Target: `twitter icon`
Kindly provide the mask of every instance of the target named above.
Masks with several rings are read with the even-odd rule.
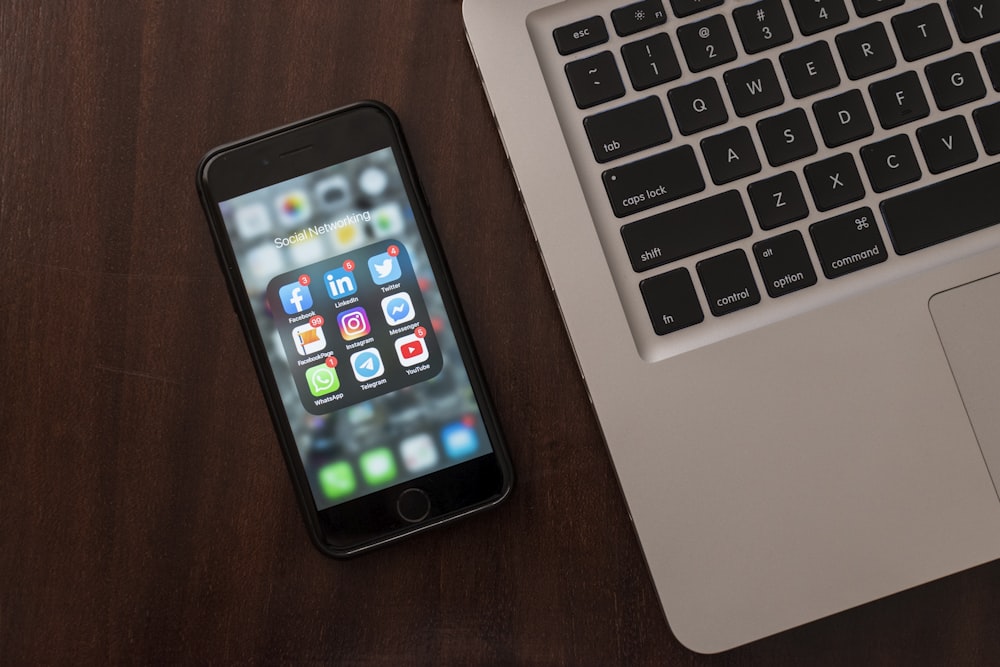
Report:
[[[368,259],[368,266],[373,280],[377,285],[381,285],[398,280],[401,278],[401,272],[399,264],[396,258],[387,253],[381,253]]]

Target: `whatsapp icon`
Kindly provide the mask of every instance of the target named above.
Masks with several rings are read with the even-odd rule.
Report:
[[[317,397],[325,395],[336,391],[340,388],[340,384],[336,369],[323,364],[308,368],[305,375],[311,394]]]

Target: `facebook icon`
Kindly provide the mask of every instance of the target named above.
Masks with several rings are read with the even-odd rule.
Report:
[[[279,298],[286,314],[296,314],[312,307],[313,301],[308,287],[298,282],[294,282],[284,286],[279,289]]]
[[[324,279],[328,293],[331,299],[337,299],[354,294],[357,290],[357,286],[354,278],[353,271],[348,271],[342,268],[336,268],[325,273]]]

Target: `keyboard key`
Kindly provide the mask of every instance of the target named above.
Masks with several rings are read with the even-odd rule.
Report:
[[[1000,42],[999,42],[982,47],[981,53],[985,65],[992,82],[994,90],[1000,91]]]
[[[776,167],[817,153],[817,146],[806,113],[801,109],[794,109],[784,113],[758,121],[757,128],[768,162]]]
[[[714,316],[722,316],[758,304],[761,297],[745,254],[742,250],[736,249],[717,256],[699,261],[695,267],[706,295],[710,310]]]
[[[808,207],[796,176],[794,172],[788,171],[748,185],[748,193],[760,227],[767,230],[805,218],[809,212]]]
[[[701,145],[713,183],[720,185],[759,172],[762,168],[750,134],[746,127],[738,127],[725,133],[703,139]]]
[[[780,105],[785,100],[771,61],[764,59],[739,68],[727,71],[723,77],[736,113],[742,117]]]
[[[560,55],[567,55],[607,42],[609,37],[604,21],[599,15],[588,18],[553,30],[553,37]]]
[[[890,129],[929,116],[929,106],[916,73],[911,71],[870,85],[869,92],[881,125],[885,129]]]
[[[873,188],[875,192],[883,192],[918,180],[922,174],[909,139],[907,135],[900,134],[862,148],[860,154]]]
[[[937,106],[941,110],[948,110],[985,97],[986,89],[973,53],[963,53],[948,59],[926,66],[925,73]]]
[[[937,174],[977,160],[978,153],[964,116],[954,116],[917,129],[916,135],[930,172]]]
[[[584,118],[584,126],[596,160],[603,163],[619,157],[625,156],[653,146],[668,142],[672,137],[662,105],[657,97],[649,97],[633,103],[592,116]]]
[[[978,130],[987,154],[992,155],[1000,154],[1000,103],[996,103],[989,106],[975,110],[973,113],[973,118]]]
[[[817,278],[804,241],[800,231],[795,230],[755,243],[753,249],[765,288],[772,298],[777,298],[816,284]]]
[[[666,22],[666,14],[660,0],[643,0],[612,11],[611,16],[617,35],[624,37]]]
[[[881,208],[892,243],[897,253],[903,255],[997,224],[1000,220],[1000,187],[1000,162],[941,181],[881,202]]]
[[[946,50],[952,46],[952,41],[939,4],[930,4],[916,10],[894,16],[891,21],[904,58],[909,62]]]
[[[884,262],[888,256],[871,209],[861,208],[812,225],[809,230],[824,274],[827,278],[833,279]]]
[[[723,4],[723,0],[669,0],[675,14],[679,17],[685,17],[695,13],[719,6]]]
[[[638,272],[677,260],[750,236],[752,227],[738,191],[731,190],[623,226],[621,232],[633,269]]]
[[[896,65],[897,61],[882,23],[875,22],[855,30],[838,35],[835,40],[848,77],[852,80],[857,80],[891,68]]]
[[[991,35],[1000,33],[1000,5],[994,0],[948,0],[948,4],[958,32],[960,39],[967,43]]]
[[[856,13],[861,17],[867,17],[886,10],[900,6],[904,4],[904,0],[853,0]]]
[[[834,97],[814,103],[813,111],[826,146],[832,148],[869,136],[875,131],[861,92],[857,90],[851,90]]]
[[[789,0],[802,34],[807,36],[847,23],[848,15],[844,0]]]
[[[582,109],[587,108],[624,96],[625,89],[612,53],[608,50],[587,58],[565,64],[565,71],[577,106]]]
[[[716,81],[710,77],[668,91],[667,97],[679,130],[684,136],[722,124],[728,120],[728,113],[725,107]]]
[[[654,330],[657,335],[664,335],[703,322],[704,316],[690,274],[686,268],[681,268],[643,280],[638,284]]]
[[[644,90],[680,77],[681,71],[669,36],[664,33],[659,33],[648,38],[622,46],[621,51],[625,65],[633,86],[637,90]]]
[[[733,18],[746,52],[750,54],[761,52],[770,48],[790,42],[793,36],[786,14],[780,0],[762,0],[753,4],[738,7],[733,10]]]
[[[701,21],[679,27],[677,31],[677,37],[691,72],[698,72],[735,60],[737,53],[727,24],[723,15],[715,15]]]
[[[779,59],[793,97],[799,99],[836,86],[840,83],[840,77],[837,71],[830,48],[826,42],[815,42],[815,43],[790,51],[781,54]]]
[[[862,198],[865,194],[864,187],[857,170],[853,156],[848,153],[842,153],[818,162],[807,165],[804,169],[804,174],[817,209],[822,212]]]
[[[641,160],[607,170],[601,175],[615,215],[620,218],[703,190],[705,185],[692,147],[685,145]]]

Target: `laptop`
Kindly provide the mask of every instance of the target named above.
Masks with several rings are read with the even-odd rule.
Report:
[[[468,39],[668,623],[680,642],[698,653],[722,651],[1000,557],[1000,409],[1000,40],[1000,3],[977,0],[650,0],[632,3],[610,0],[464,0]]]

